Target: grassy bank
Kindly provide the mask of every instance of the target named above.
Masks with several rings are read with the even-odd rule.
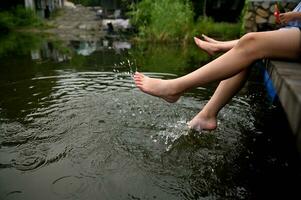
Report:
[[[0,14],[0,31],[2,32],[6,32],[21,28],[28,27],[34,28],[43,27],[43,23],[41,19],[39,19],[33,11],[29,9],[26,9],[20,6],[17,7],[7,11],[1,11]]]
[[[211,18],[205,17],[200,17],[198,20],[194,21],[194,13],[192,8],[191,1],[185,0],[143,0],[137,4],[133,4],[131,8],[132,11],[129,14],[132,23],[137,29],[137,39],[141,41],[164,42],[176,41],[185,42],[191,39],[191,37],[205,34],[222,39],[233,39],[239,37],[241,34],[241,23],[214,22]]]
[[[195,24],[193,31],[191,32],[191,36],[197,36],[203,34],[223,40],[227,40],[234,39],[240,37],[242,33],[241,29],[242,25],[240,22],[235,23],[221,22],[215,22],[210,18],[200,18]]]

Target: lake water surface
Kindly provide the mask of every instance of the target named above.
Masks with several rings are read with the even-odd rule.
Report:
[[[134,71],[139,70],[153,77],[171,78],[186,74],[207,62],[211,59],[191,44],[185,47],[177,45],[133,45],[125,39],[102,39],[98,41],[72,41],[65,43],[54,41],[40,36],[12,34],[1,38],[0,61],[0,199],[165,199],[256,199],[266,196],[283,194],[289,196],[299,194],[300,188],[291,181],[300,181],[300,162],[284,114],[271,104],[266,97],[258,69],[252,72],[250,79],[241,91],[221,112],[218,118],[218,128],[211,132],[196,133],[188,130],[186,122],[196,115],[212,94],[217,84],[215,83],[190,91],[175,104],[169,104],[160,99],[144,94],[134,87],[132,76]]]

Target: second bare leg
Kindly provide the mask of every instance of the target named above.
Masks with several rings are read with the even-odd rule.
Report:
[[[300,59],[301,47],[301,37],[300,30],[292,28],[287,30],[276,31],[256,33],[249,34],[245,36],[229,51],[213,61],[193,72],[184,76],[175,79],[167,80],[156,79],[145,76],[140,73],[136,73],[134,77],[135,82],[138,88],[144,92],[164,99],[169,102],[175,102],[186,90],[200,86],[211,82],[225,79],[230,80],[248,69],[248,68],[253,61],[263,58],[271,58]],[[204,128],[205,129],[213,129],[217,126],[211,120],[210,125],[212,127],[205,127],[202,120],[198,120],[207,113],[207,118],[215,119],[218,112],[231,98],[237,91],[238,85],[234,84],[234,86],[228,83],[223,81],[215,93],[212,98],[200,113],[191,121],[190,125],[196,129]],[[286,37],[286,41],[282,39]]]
[[[245,70],[232,77],[220,82],[220,83],[216,90],[211,98],[201,111],[188,123],[188,126],[193,129],[198,131],[203,130],[212,130],[216,128],[217,126],[217,116],[219,112],[232,98],[242,87],[245,83],[247,79],[248,75],[248,69]]]
[[[240,39],[236,46],[229,51],[206,65],[184,76],[175,79],[167,80],[156,79],[145,76],[140,73],[136,73],[134,77],[135,82],[138,88],[144,92],[156,96],[161,97],[169,102],[175,102],[186,90],[193,88],[215,81],[227,79],[247,69],[251,63],[258,59],[265,58],[275,58],[298,59],[301,51],[301,45],[300,29],[292,29],[280,31],[274,31],[249,34]],[[287,38],[287,40],[283,40],[283,38]]]

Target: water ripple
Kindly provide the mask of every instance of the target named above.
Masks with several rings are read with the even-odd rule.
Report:
[[[26,156],[18,159],[13,162],[13,166],[17,169],[23,171],[33,170],[36,169],[46,163],[45,157],[44,157],[41,155],[32,155],[30,156]]]
[[[68,170],[52,178],[52,192],[60,198],[77,198],[83,194],[89,193],[91,188],[98,187],[96,191],[106,193],[108,199],[114,195],[109,192],[120,189],[116,182],[126,188],[133,191],[142,184],[147,187],[146,191],[162,191],[184,199],[193,199],[193,197],[212,197],[208,193],[215,195],[215,186],[220,181],[217,177],[217,173],[224,164],[235,159],[237,153],[230,148],[239,143],[241,135],[239,123],[248,123],[251,128],[253,121],[249,114],[250,104],[247,98],[237,98],[228,106],[223,109],[219,118],[219,128],[212,134],[208,133],[194,133],[189,131],[186,123],[194,116],[207,101],[202,98],[185,96],[175,104],[169,104],[158,98],[143,94],[134,87],[131,74],[121,73],[57,71],[58,76],[33,78],[27,86],[28,92],[27,97],[18,96],[19,100],[23,98],[28,107],[22,108],[23,120],[12,122],[4,119],[0,127],[0,153],[10,155],[0,161],[0,168],[14,168],[21,171],[32,171],[43,168],[54,168],[69,162],[66,168],[71,167],[79,171],[71,175]],[[163,78],[174,77],[174,74],[147,73],[148,76]],[[199,87],[198,94],[204,96],[208,94],[208,90]]]
[[[71,176],[64,176],[57,179],[53,181],[52,186],[52,190],[56,195],[61,197],[65,199],[72,198],[74,198],[83,193],[89,188],[89,186],[85,180],[84,178],[77,176],[73,176],[69,175]]]

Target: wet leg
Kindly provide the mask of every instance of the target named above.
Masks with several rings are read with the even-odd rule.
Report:
[[[199,131],[204,130],[212,130],[216,128],[217,126],[217,116],[219,112],[232,98],[241,88],[244,84],[248,76],[248,69],[247,69],[243,71],[232,77],[222,81],[220,83],[213,95],[208,102],[204,107],[188,124],[188,126],[192,129]]]

